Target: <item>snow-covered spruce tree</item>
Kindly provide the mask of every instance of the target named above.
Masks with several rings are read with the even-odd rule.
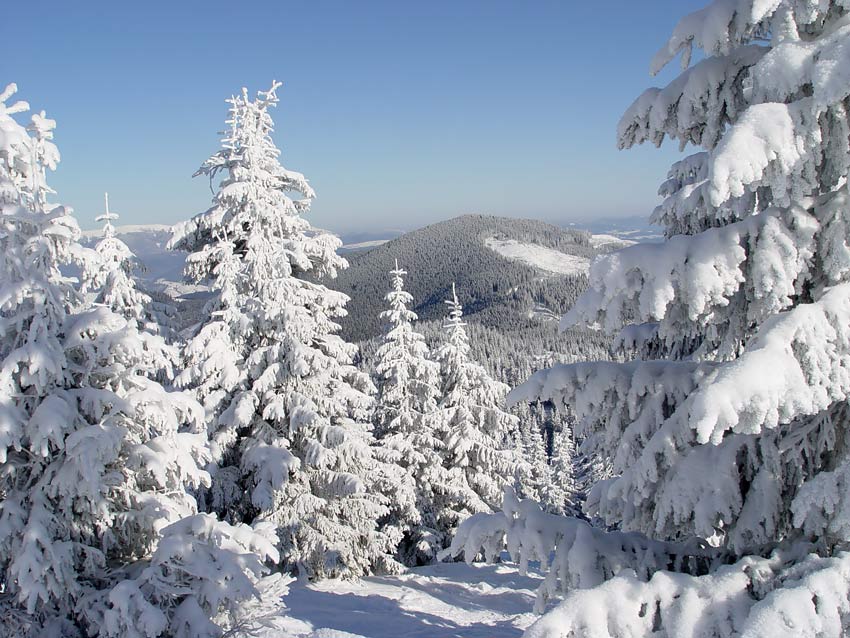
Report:
[[[101,239],[96,245],[91,259],[83,260],[83,267],[81,291],[85,294],[92,295],[94,303],[103,305],[134,323],[141,328],[157,330],[156,322],[152,320],[149,308],[152,303],[151,298],[137,287],[132,275],[133,270],[139,268],[141,264],[125,242],[116,236],[112,222],[118,218],[117,214],[110,211],[108,194],[104,194],[105,212],[95,219],[104,223]]]
[[[608,522],[664,541],[701,541],[707,554],[726,555],[729,566],[699,560],[666,564],[692,574],[631,570],[602,584],[612,573],[601,574],[591,589],[570,593],[566,602],[530,629],[528,636],[843,636],[850,628],[850,471],[848,413],[850,378],[850,207],[847,178],[850,164],[850,5],[842,0],[719,0],[682,20],[652,64],[656,72],[682,51],[684,72],[665,88],[646,91],[625,113],[618,132],[621,147],[671,138],[702,149],[672,166],[653,219],[667,228],[667,243],[632,247],[598,260],[591,269],[589,289],[564,319],[563,325],[597,325],[620,335],[619,342],[656,360],[560,366],[534,376],[515,396],[552,398],[575,408],[586,450],[611,460],[614,475],[593,488],[587,506]],[[691,66],[691,51],[696,45],[706,56]]]
[[[540,501],[544,500],[544,491],[550,483],[550,469],[547,457],[544,438],[539,423],[533,419],[529,405],[525,403],[516,406],[514,412],[518,420],[518,430],[515,436],[515,448],[519,457],[525,461],[515,468],[515,481],[517,493],[524,497]]]
[[[438,530],[435,497],[441,490],[443,441],[440,436],[436,409],[440,382],[440,366],[429,359],[429,351],[423,336],[416,332],[412,324],[418,317],[408,307],[413,298],[403,287],[405,272],[397,264],[391,273],[392,290],[385,296],[390,308],[380,315],[387,323],[388,329],[375,356],[375,366],[378,379],[378,401],[375,413],[376,435],[379,441],[378,450],[380,457],[402,472],[401,476],[390,475],[388,488],[395,492],[390,517],[383,523],[388,527],[394,527],[402,536],[398,550],[399,558],[406,564],[429,563],[441,547],[442,537]]]
[[[502,409],[508,386],[493,379],[481,365],[472,360],[462,310],[453,285],[452,298],[445,301],[449,308],[449,317],[444,324],[444,341],[434,354],[440,365],[442,378],[441,396],[438,406],[440,426],[444,433],[442,497],[437,519],[439,529],[447,533],[452,532],[459,522],[474,513],[499,510],[503,487],[512,484],[519,465],[524,462],[514,447],[519,420]]]
[[[29,134],[11,115],[27,110],[25,103],[4,104],[16,92],[13,84],[0,94],[0,409],[0,612],[4,618],[0,633],[19,636],[46,630],[54,635],[91,634],[132,636],[193,635],[215,636],[245,617],[236,611],[240,604],[260,597],[260,591],[280,581],[261,581],[264,558],[250,558],[250,547],[269,535],[210,521],[219,534],[241,535],[240,542],[218,547],[210,558],[242,576],[240,586],[228,592],[216,571],[195,571],[176,588],[153,582],[142,587],[134,603],[140,611],[135,616],[118,609],[127,602],[117,591],[159,569],[171,574],[180,559],[160,554],[159,535],[197,510],[188,491],[210,481],[198,463],[208,457],[201,407],[187,395],[167,392],[146,374],[169,364],[162,338],[143,332],[105,307],[87,307],[58,268],[79,251],[77,225],[67,208],[50,204],[45,170],[54,168],[60,157],[52,141],[55,123],[42,113],[33,116]],[[205,543],[190,530],[182,534],[180,550],[189,555]]]
[[[315,282],[319,276],[332,276],[347,263],[335,253],[340,243],[335,236],[315,231],[303,217],[315,193],[302,174],[282,168],[272,137],[273,122],[268,110],[277,103],[276,84],[251,100],[246,89],[229,100],[230,115],[222,149],[201,165],[198,175],[224,176],[210,209],[176,228],[171,246],[193,252],[187,259],[187,275],[195,281],[210,280],[216,293],[208,308],[210,318],[187,345],[180,386],[193,388],[207,410],[209,432],[216,464],[205,506],[234,522],[269,521],[277,525],[282,559],[289,568],[312,576],[354,576],[395,567],[393,537],[377,530],[377,521],[388,513],[388,499],[375,486],[386,473],[373,453],[371,380],[351,365],[356,348],[340,339],[335,319],[345,315],[346,296]]]
[[[580,514],[580,500],[579,489],[576,479],[576,458],[572,432],[570,425],[565,422],[560,429],[553,432],[552,437],[552,449],[548,464],[547,480],[540,488],[540,501],[545,507],[547,511],[558,514]]]

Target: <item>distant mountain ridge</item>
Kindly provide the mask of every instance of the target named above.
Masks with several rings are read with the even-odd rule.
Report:
[[[171,236],[171,225],[152,224],[150,225],[128,225],[115,227],[116,234],[135,254],[146,270],[136,274],[144,281],[146,288],[165,290],[171,282],[180,283],[183,279],[183,269],[186,257],[185,253],[168,250],[166,246]],[[94,247],[102,236],[102,229],[82,231],[81,243],[88,247]]]
[[[586,266],[599,252],[589,232],[561,228],[544,222],[484,215],[465,215],[409,232],[367,251],[346,255],[351,266],[329,284],[352,298],[347,306],[348,316],[341,321],[343,337],[353,341],[361,341],[379,334],[382,328],[378,315],[384,308],[384,300],[389,284],[388,272],[396,262],[408,272],[406,287],[414,298],[414,308],[422,320],[442,319],[444,312],[444,303],[454,281],[467,315],[490,327],[510,329],[535,319],[531,310],[537,306],[552,307],[556,313],[572,304],[585,285]],[[553,253],[584,267],[560,270],[560,264],[547,267],[543,258],[552,259]]]
[[[396,261],[409,272],[406,285],[414,298],[414,308],[424,321],[441,321],[444,315],[444,302],[454,281],[467,315],[488,328],[520,331],[561,314],[571,305],[585,285],[585,274],[590,261],[600,252],[608,252],[629,243],[621,238],[630,234],[628,228],[618,229],[611,235],[594,235],[574,227],[563,228],[540,221],[481,215],[465,215],[405,233],[394,229],[345,235],[343,253],[350,265],[336,280],[323,282],[349,295],[348,316],[341,320],[342,335],[350,341],[365,341],[381,333],[382,327],[379,317],[389,285],[388,272]],[[136,254],[147,270],[139,274],[146,288],[176,297],[197,293],[201,288],[182,283],[186,253],[166,250],[172,226],[153,224],[117,226],[116,233]],[[91,247],[99,240],[102,230],[85,230],[82,243]]]
[[[114,230],[117,235],[149,234],[153,235],[161,233],[171,233],[172,226],[165,224],[140,224],[138,225],[126,225],[114,226]],[[102,236],[103,230],[99,228],[97,229],[89,229],[80,231],[84,242],[92,239],[96,240]]]

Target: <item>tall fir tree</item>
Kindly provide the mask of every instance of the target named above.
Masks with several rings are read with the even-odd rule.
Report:
[[[406,273],[397,264],[390,272],[392,288],[386,297],[390,308],[380,314],[389,327],[375,356],[375,366],[378,379],[378,405],[375,413],[376,431],[382,458],[403,471],[401,477],[389,476],[390,487],[396,492],[391,522],[402,534],[399,550],[400,559],[407,564],[428,563],[441,548],[437,529],[435,495],[440,492],[443,443],[438,428],[437,402],[440,382],[440,366],[429,359],[429,351],[424,339],[412,326],[418,316],[408,307],[414,299],[403,287]]]
[[[347,297],[316,282],[348,264],[335,253],[341,242],[334,236],[316,231],[303,219],[315,194],[302,174],[282,168],[272,137],[273,123],[269,109],[277,104],[277,83],[251,100],[246,89],[230,100],[229,130],[224,134],[222,149],[205,162],[195,175],[224,175],[210,209],[175,229],[171,247],[192,251],[187,261],[187,275],[195,281],[210,280],[216,293],[208,308],[210,318],[185,347],[185,369],[177,382],[194,389],[206,408],[215,461],[212,490],[206,495],[206,506],[235,522],[270,521],[278,527],[282,557],[288,567],[313,577],[357,575],[394,568],[392,535],[377,530],[377,521],[388,513],[388,499],[375,485],[384,473],[373,453],[371,381],[351,364],[357,349],[337,336]]]
[[[544,501],[544,491],[550,480],[550,473],[545,443],[540,425],[532,416],[531,410],[528,404],[524,403],[514,407],[513,411],[518,420],[518,429],[516,433],[515,448],[519,456],[524,462],[517,465],[516,470],[515,487],[517,494],[522,497],[540,501]]]
[[[79,252],[77,224],[68,208],[51,204],[46,174],[60,159],[52,140],[55,123],[42,113],[33,115],[28,132],[12,116],[27,109],[26,103],[4,104],[17,90],[13,84],[0,94],[0,399],[0,610],[7,635],[51,634],[162,635],[215,635],[228,626],[237,603],[257,596],[265,555],[251,563],[252,529],[237,530],[211,519],[219,534],[238,533],[241,541],[219,549],[211,558],[247,583],[226,592],[215,570],[195,571],[192,581],[157,598],[155,582],[139,589],[134,602],[138,615],[117,612],[124,599],[114,593],[148,574],[166,530],[196,515],[195,499],[188,492],[210,481],[198,463],[208,457],[201,407],[187,395],[167,392],[148,375],[168,364],[167,347],[160,337],[137,330],[135,325],[105,308],[86,305],[59,268]],[[189,530],[182,535],[181,548],[188,555],[203,542]],[[162,569],[170,571],[174,562],[160,554]],[[126,631],[110,629],[118,613]],[[195,610],[191,617],[178,618],[189,606]]]
[[[548,466],[547,479],[540,489],[540,500],[545,509],[556,514],[580,515],[582,503],[576,479],[576,462],[575,447],[571,428],[568,422],[564,422],[560,428],[552,432],[552,443]]]
[[[449,316],[444,325],[444,341],[434,355],[441,367],[442,387],[438,407],[441,428],[444,436],[443,465],[445,498],[438,519],[440,528],[447,531],[453,530],[460,521],[474,513],[494,511],[500,507],[503,488],[512,484],[518,465],[525,463],[514,447],[518,425],[518,419],[505,411],[502,406],[509,387],[491,378],[484,367],[472,360],[462,309],[453,284],[452,297],[445,302],[449,308]]]

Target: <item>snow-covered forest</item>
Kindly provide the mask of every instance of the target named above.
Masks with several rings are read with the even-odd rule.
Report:
[[[231,95],[219,146],[194,173],[213,187],[206,210],[169,228],[168,250],[185,255],[185,287],[153,285],[117,226],[119,204],[105,195],[97,232],[84,239],[73,211],[49,185],[60,159],[61,126],[7,85],[0,100],[0,636],[381,638],[385,637],[668,638],[838,637],[850,634],[850,130],[850,2],[843,0],[716,0],[680,20],[651,63],[654,75],[678,60],[682,69],[667,86],[645,90],[625,112],[616,131],[620,149],[674,140],[683,154],[662,181],[652,222],[663,229],[664,242],[636,242],[533,222],[473,215],[433,225],[344,258],[339,237],[310,223],[315,192],[307,175],[285,167],[274,119],[282,84]]]

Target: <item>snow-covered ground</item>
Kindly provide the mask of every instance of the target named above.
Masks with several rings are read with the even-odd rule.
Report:
[[[526,243],[511,239],[504,240],[493,237],[485,238],[485,244],[488,248],[509,259],[522,262],[547,272],[563,275],[567,275],[587,273],[590,265],[590,260],[586,258],[568,254],[532,243]]]
[[[536,590],[542,580],[539,575],[520,576],[514,564],[493,565],[454,563],[442,563],[412,570],[402,575],[390,577],[371,577],[355,582],[329,580],[316,583],[293,583],[285,600],[293,634],[299,638],[497,638],[518,637],[539,617],[532,612]]]
[[[610,234],[592,234],[590,239],[593,246],[598,248],[605,246],[616,248],[626,247],[638,243],[630,239],[626,239]]]
[[[379,239],[375,240],[371,240],[347,244],[343,244],[340,250],[349,251],[357,251],[377,247],[390,241],[390,239]]]
[[[146,279],[146,290],[160,292],[174,299],[186,299],[194,297],[208,297],[211,293],[210,286],[187,283],[160,278],[152,281]]]

